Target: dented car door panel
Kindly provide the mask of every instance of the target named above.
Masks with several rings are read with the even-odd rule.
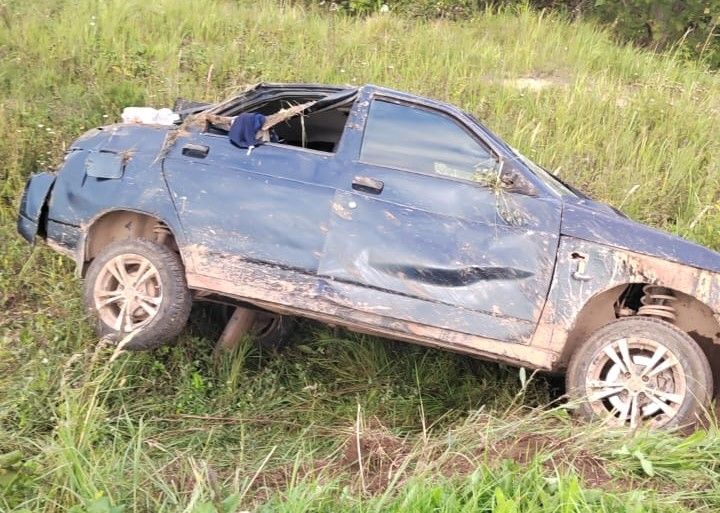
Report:
[[[385,309],[390,316],[497,339],[521,342],[527,341],[539,316],[551,280],[558,235],[550,231],[533,229],[530,236],[527,227],[510,226],[501,221],[495,224],[494,219],[473,221],[422,210],[350,192],[338,192],[335,198],[329,233],[319,274],[334,279],[328,285],[358,308]],[[559,212],[549,207],[549,212],[559,219]]]
[[[462,180],[369,164],[356,160],[334,198],[328,236],[318,274],[326,280],[327,291],[335,300],[359,309],[382,311],[392,317],[499,340],[524,343],[529,341],[540,315],[551,281],[560,227],[560,202],[554,198],[539,198],[510,193]],[[355,186],[357,175],[383,183],[382,190],[365,190]],[[357,145],[362,143],[360,137],[347,137]],[[359,155],[358,147],[346,151]]]

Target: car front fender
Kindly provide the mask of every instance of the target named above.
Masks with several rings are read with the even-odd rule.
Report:
[[[690,266],[664,259],[572,237],[563,236],[559,245],[557,262],[551,287],[538,327],[531,344],[556,353],[560,356],[568,354],[568,343],[571,349],[594,330],[616,318],[614,304],[625,287],[635,284],[651,284],[670,289],[677,299],[673,304],[678,316],[674,323],[684,330],[720,344],[720,273]],[[557,360],[554,367],[563,363]]]

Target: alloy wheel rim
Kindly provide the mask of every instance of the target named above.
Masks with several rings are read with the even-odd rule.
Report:
[[[101,270],[95,283],[93,294],[95,308],[102,322],[117,332],[129,333],[145,326],[157,316],[163,298],[161,281],[157,269],[149,260],[142,256],[134,254],[124,254],[115,257],[107,262]]]
[[[586,383],[587,400],[595,413],[606,419],[610,424],[635,428],[645,425],[660,427],[671,421],[678,413],[688,394],[686,376],[678,357],[664,345],[654,340],[642,337],[625,337],[608,343],[595,355],[588,368]]]

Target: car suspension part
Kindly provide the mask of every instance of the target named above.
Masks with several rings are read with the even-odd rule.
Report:
[[[638,315],[657,317],[673,323],[676,318],[676,308],[671,304],[678,300],[671,291],[665,287],[649,284],[643,287],[643,295],[640,301],[642,305],[637,312]]]

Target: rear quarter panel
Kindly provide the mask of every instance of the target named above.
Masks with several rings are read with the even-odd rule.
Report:
[[[58,243],[73,251],[78,262],[82,264],[86,234],[92,223],[107,213],[118,210],[127,210],[148,214],[164,221],[173,232],[179,245],[183,243],[182,234],[176,212],[161,170],[161,153],[167,132],[167,127],[128,125],[114,125],[93,131],[75,142],[58,176],[49,202],[47,234],[48,241]],[[121,152],[127,157],[121,178],[103,178],[88,176],[86,166],[88,156],[101,150]],[[74,232],[75,241],[68,241],[68,232]]]

